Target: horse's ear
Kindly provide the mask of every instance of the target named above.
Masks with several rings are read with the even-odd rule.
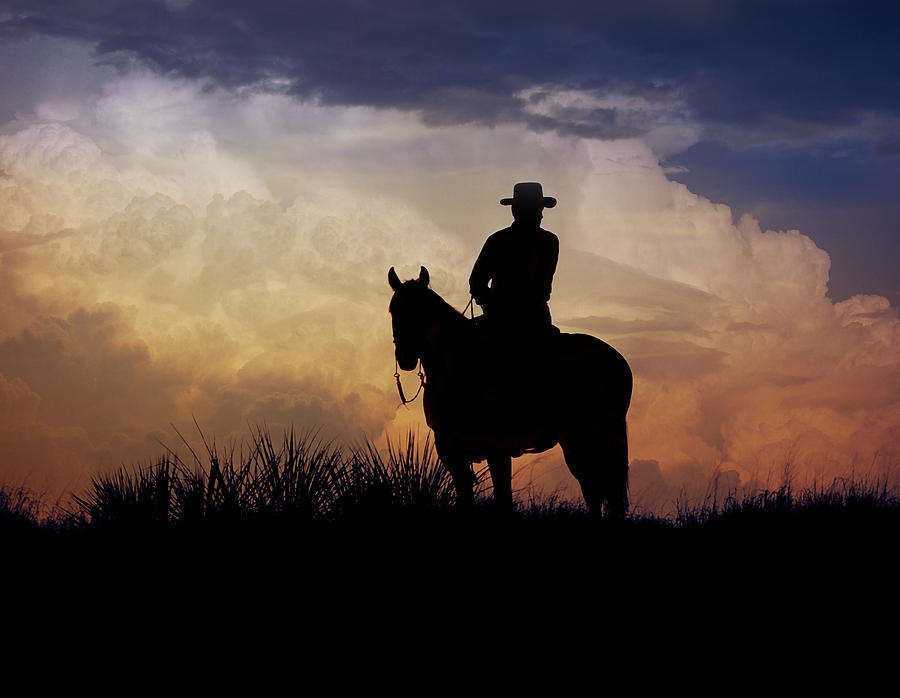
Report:
[[[388,280],[391,287],[395,292],[400,290],[402,283],[398,277],[393,267],[391,267],[388,274]]]
[[[420,274],[418,280],[419,282],[427,287],[430,281],[430,277],[427,269],[422,265],[420,269]]]

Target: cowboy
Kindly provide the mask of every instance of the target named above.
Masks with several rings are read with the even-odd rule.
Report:
[[[543,196],[542,185],[535,181],[515,184],[512,198],[500,199],[501,205],[511,205],[514,221],[512,225],[491,235],[487,239],[470,275],[470,293],[482,308],[489,326],[506,332],[527,333],[557,330],[552,326],[548,303],[551,293],[552,279],[558,262],[559,242],[555,234],[540,227],[543,209],[556,207],[557,199]]]

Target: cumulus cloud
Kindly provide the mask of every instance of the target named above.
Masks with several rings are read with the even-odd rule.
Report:
[[[59,122],[39,122],[0,138],[6,199],[20,205],[4,210],[4,312],[0,340],[0,365],[4,366],[3,409],[33,428],[5,433],[9,456],[6,477],[28,477],[36,467],[50,481],[70,483],[49,460],[72,462],[70,471],[79,473],[160,452],[158,440],[172,421],[184,427],[195,415],[205,429],[223,435],[240,434],[247,424],[265,420],[274,430],[294,424],[318,426],[345,440],[378,436],[396,407],[391,384],[372,382],[373,375],[392,373],[386,274],[388,266],[428,260],[436,281],[450,277],[450,264],[461,264],[460,247],[452,239],[443,243],[433,225],[401,202],[377,195],[362,199],[310,182],[303,185],[304,194],[287,207],[230,185],[257,181],[254,164],[225,153],[217,161],[183,146],[194,138],[190,129],[160,128],[151,149],[143,139],[125,153],[103,151],[91,137]],[[209,176],[222,164],[242,163],[228,185],[210,185]],[[116,83],[96,105],[97,113],[109,116],[108,94],[121,98],[123,86]],[[131,110],[123,104],[114,123],[129,125]],[[158,117],[165,126],[169,110],[191,107],[176,100]],[[123,91],[143,102],[139,83]],[[114,128],[106,141],[129,145]],[[181,102],[198,98],[195,92],[185,92]],[[43,456],[36,447],[42,438],[47,445]]]
[[[0,289],[0,409],[6,425],[0,438],[5,472],[21,478],[37,472],[55,486],[70,486],[73,475],[158,453],[172,422],[183,427],[193,418],[218,435],[240,435],[249,423],[321,425],[344,440],[423,423],[419,409],[396,409],[386,272],[391,265],[408,278],[427,265],[435,289],[458,308],[467,302],[467,275],[485,235],[508,224],[508,210],[497,204],[516,180],[539,180],[561,203],[543,221],[563,242],[551,309],[563,330],[596,333],[621,350],[635,369],[637,387],[629,424],[635,472],[665,494],[716,469],[744,482],[791,456],[810,472],[892,452],[900,435],[898,323],[895,311],[883,297],[859,296],[835,305],[827,297],[829,255],[798,231],[765,231],[749,216],[734,220],[730,211],[665,178],[656,145],[641,137],[602,141],[510,124],[493,127],[425,124],[408,112],[296,102],[283,95],[203,91],[190,82],[137,73],[108,80],[74,120],[62,112],[35,112],[6,126],[0,138]],[[545,486],[572,485],[556,452],[528,461],[529,471]],[[562,98],[549,92],[532,103],[553,111]]]
[[[514,18],[504,3],[468,1],[445,7],[402,1],[305,3],[301,11],[274,0],[254,3],[144,0],[93,5],[11,1],[0,22],[0,122],[21,114],[36,94],[44,96],[33,109],[38,118],[74,122],[83,130],[97,92],[113,73],[144,71],[231,93],[285,95],[301,101],[402,111],[429,127],[522,125],[537,133],[599,139],[641,138],[658,157],[678,158],[666,165],[695,191],[751,213],[773,230],[794,227],[817,231],[817,241],[838,256],[832,269],[833,297],[842,299],[862,290],[900,298],[887,257],[869,252],[869,245],[891,245],[896,217],[898,93],[892,76],[899,52],[892,31],[898,11],[885,5],[876,10],[851,2],[831,3],[811,14],[805,6],[788,3],[675,3],[647,0],[624,4],[567,2],[548,7],[543,3],[519,2]],[[204,126],[196,122],[194,148],[221,153],[219,123]],[[166,94],[145,95],[147,117],[154,119]],[[865,244],[848,243],[847,230],[864,229]],[[228,173],[210,165],[210,188]],[[194,124],[194,115],[184,114],[177,124]],[[153,127],[138,139],[152,140]]]

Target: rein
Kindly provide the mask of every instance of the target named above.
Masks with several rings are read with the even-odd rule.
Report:
[[[470,296],[470,299],[467,305],[463,311],[462,315],[465,316],[466,312],[470,311],[470,315],[473,320],[474,318],[474,296]]]
[[[425,386],[425,377],[422,366],[421,359],[419,359],[418,366],[418,372],[417,374],[420,380],[420,384],[414,396],[410,399],[406,399],[401,382],[398,363],[395,358],[395,372],[394,376],[396,380],[396,384],[401,401],[404,406],[414,401],[419,395],[422,390]]]

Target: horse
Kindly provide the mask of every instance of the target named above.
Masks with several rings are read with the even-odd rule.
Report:
[[[397,367],[410,372],[421,364],[420,376],[424,389],[424,409],[427,425],[433,430],[436,452],[451,476],[456,489],[458,507],[466,509],[473,507],[475,478],[471,464],[487,460],[493,488],[494,504],[502,510],[512,510],[511,461],[524,453],[540,453],[561,444],[567,466],[580,485],[588,511],[611,518],[624,518],[628,505],[628,453],[626,419],[633,387],[632,371],[622,355],[606,343],[590,335],[553,332],[537,339],[513,333],[505,339],[475,326],[479,324],[453,308],[429,287],[430,277],[423,265],[418,278],[401,282],[392,266],[387,278],[394,293],[389,306]]]

